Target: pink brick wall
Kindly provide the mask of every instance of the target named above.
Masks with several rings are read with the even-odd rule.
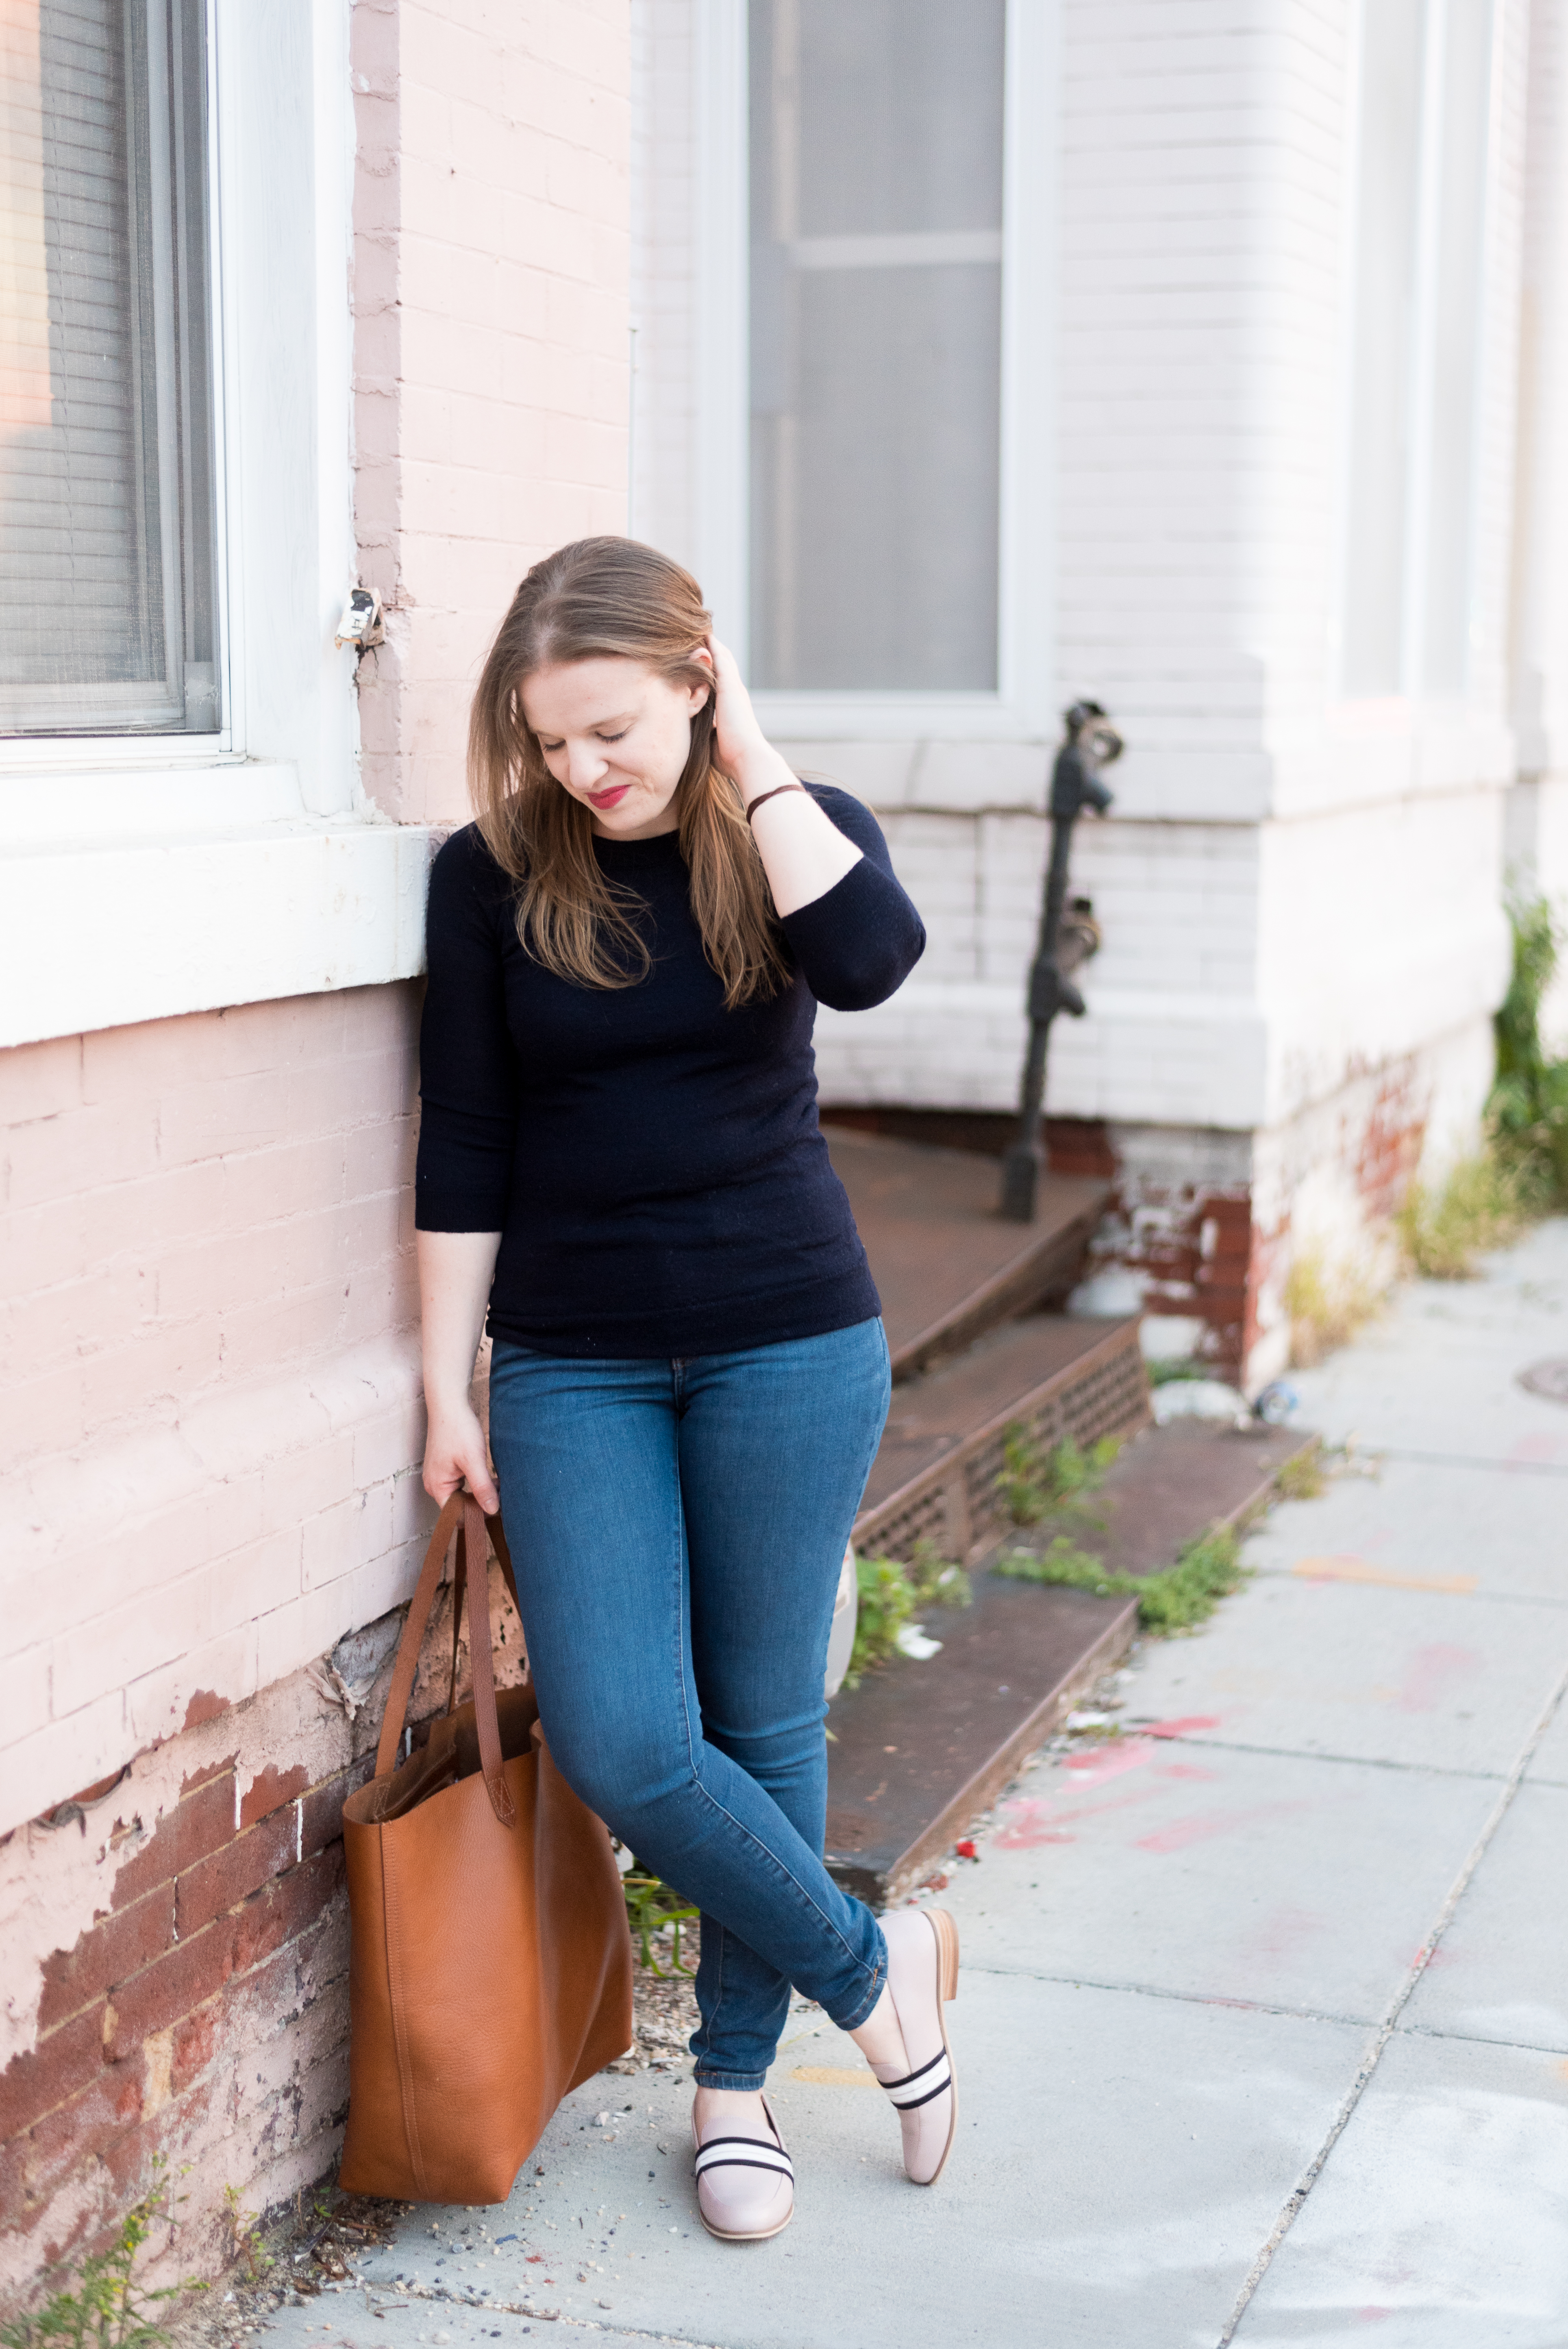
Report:
[[[418,1485],[423,1437],[410,1227],[418,988],[388,985],[114,1030],[0,1054],[0,1552],[8,1569],[0,1676],[0,2297],[24,2300],[145,2188],[155,2150],[192,2166],[183,2240],[160,2248],[175,2271],[222,2263],[222,2188],[267,2206],[331,2167],[344,2097],[344,1920],[332,1842],[344,1771],[362,1766],[366,1740],[321,1692],[319,1660],[404,1600],[433,1513]],[[625,526],[629,29],[623,0],[353,0],[351,67],[357,135],[354,264],[356,512],[362,570],[387,599],[389,640],[360,667],[364,781],[387,813],[406,822],[463,822],[466,703],[485,645],[522,570],[563,539]],[[54,1832],[38,1821],[107,1780],[102,1805]]]
[[[416,988],[397,986],[298,999],[26,1047],[1,1056],[4,1337],[0,1346],[0,1545],[15,1579],[0,1633],[0,1833],[102,1775],[202,1709],[250,1694],[404,1595],[408,1549],[428,1516],[416,1475],[421,1440],[411,1227]]]
[[[474,0],[356,0],[351,56],[360,144],[355,204],[356,521],[366,574],[388,605],[387,643],[360,667],[365,785],[399,820],[457,823],[468,819],[462,754],[468,701],[486,646],[519,578],[531,563],[566,539],[625,528],[628,375],[629,35],[624,0],[531,0],[504,9]]]

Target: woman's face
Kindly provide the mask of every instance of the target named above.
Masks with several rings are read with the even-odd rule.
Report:
[[[692,718],[708,698],[711,688],[675,684],[630,657],[604,657],[543,667],[529,674],[521,688],[522,712],[554,780],[591,810],[595,833],[623,841],[650,838],[676,830],[678,816],[672,802],[689,756]]]

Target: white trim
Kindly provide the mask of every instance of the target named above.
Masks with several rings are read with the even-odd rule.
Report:
[[[748,109],[747,10],[743,0],[696,0],[694,126],[696,165],[695,372],[693,480],[693,524],[696,571],[721,639],[744,647],[748,635]]]
[[[1419,698],[1422,688],[1428,614],[1427,557],[1429,539],[1436,347],[1447,119],[1445,75],[1449,0],[1427,0],[1423,14],[1420,117],[1418,131],[1416,252],[1409,355],[1410,377],[1405,394],[1408,433],[1405,462],[1406,513],[1401,564],[1402,608],[1399,660],[1401,688],[1408,698]]]
[[[1053,355],[1057,306],[1054,192],[1057,166],[1057,0],[1008,0],[1006,42],[997,692],[758,691],[757,710],[769,734],[798,741],[925,739],[1037,742],[1053,737],[1060,692],[1056,672],[1053,462],[1056,435]],[[748,501],[747,357],[748,107],[743,9],[724,0],[696,0],[697,332],[694,461],[698,574],[730,642],[745,643]],[[852,265],[995,256],[995,233],[983,236],[810,239],[798,251],[853,246]],[[927,254],[930,245],[964,245],[964,253]]]
[[[791,264],[798,270],[842,270],[1000,262],[1003,258],[1003,235],[1000,230],[893,233],[856,235],[822,235],[797,239],[786,247]]]
[[[1420,119],[1418,126],[1416,246],[1408,382],[1406,386],[1405,520],[1400,558],[1402,606],[1398,658],[1399,695],[1413,707],[1451,711],[1452,702],[1426,689],[1433,425],[1437,384],[1437,344],[1440,274],[1447,264],[1440,247],[1449,100],[1450,12],[1455,0],[1422,0]],[[1375,0],[1363,0],[1357,10],[1346,83],[1347,155],[1342,255],[1342,357],[1338,398],[1339,457],[1328,673],[1342,693],[1346,665],[1346,579],[1352,544],[1351,474],[1355,449],[1358,228],[1362,194],[1360,164],[1366,10]],[[1488,421],[1484,396],[1484,337],[1476,332],[1471,363],[1479,379],[1471,422],[1469,567],[1465,583],[1466,678],[1460,699],[1468,706],[1475,697],[1473,665],[1481,585],[1477,561],[1476,517]],[[1491,14],[1490,85],[1479,193],[1489,223],[1497,197],[1503,6],[1494,0]],[[1483,223],[1476,290],[1476,327],[1483,326],[1489,239]]]
[[[384,823],[359,789],[353,650],[335,651],[332,632],[354,569],[349,267],[355,142],[346,9],[339,0],[209,0],[213,364],[223,736],[37,737],[0,743],[0,1041],[10,1044],[242,1002],[407,978],[420,968],[428,831]]]
[[[262,819],[241,833],[232,826],[94,846],[41,847],[0,860],[0,1047],[241,1004],[385,982],[416,976],[423,965],[423,916],[430,835],[421,828],[301,817]],[[297,779],[273,771],[274,806],[298,795]]]

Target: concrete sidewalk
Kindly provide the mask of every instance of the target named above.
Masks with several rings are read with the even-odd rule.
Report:
[[[1413,1287],[1386,1320],[1300,1384],[1303,1420],[1382,1465],[1336,1477],[1322,1499],[1282,1506],[1248,1547],[1257,1577],[1194,1639],[1145,1647],[1121,1687],[1123,1735],[1044,1760],[1015,1788],[944,1899],[961,1920],[965,1964],[952,2028],[962,2084],[962,2139],[940,2188],[923,2195],[901,2178],[895,2124],[849,2042],[808,2012],[775,2073],[779,2113],[799,2172],[798,2219],[773,2244],[736,2251],[709,2240],[694,2215],[686,2077],[602,2075],[562,2107],[505,2211],[418,2212],[368,2268],[373,2287],[280,2312],[269,2329],[295,2348],[593,2337],[605,2349],[660,2338],[730,2349],[934,2349],[1032,2343],[1047,2349],[1282,2349],[1367,2338],[1383,2349],[1564,2349],[1568,2342],[1568,1409],[1520,1389],[1519,1371],[1568,1350],[1568,1223],[1555,1222],[1468,1285]],[[461,2303],[481,2298],[560,2313],[553,2321]]]

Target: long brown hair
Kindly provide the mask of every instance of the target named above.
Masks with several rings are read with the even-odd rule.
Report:
[[[526,677],[542,667],[604,657],[629,657],[676,685],[712,685],[712,672],[694,657],[712,625],[695,579],[673,561],[637,541],[603,535],[570,543],[531,568],[521,582],[488,655],[471,708],[469,747],[470,790],[481,834],[495,859],[518,885],[517,926],[524,949],[552,973],[578,984],[611,988],[636,984],[651,968],[648,950],[630,916],[627,897],[609,884],[595,859],[591,811],[552,777],[521,707]],[[692,720],[690,752],[676,792],[679,848],[688,869],[690,899],[708,962],[724,983],[726,1009],[774,993],[789,974],[766,879],[736,784],[715,764],[713,694]]]

